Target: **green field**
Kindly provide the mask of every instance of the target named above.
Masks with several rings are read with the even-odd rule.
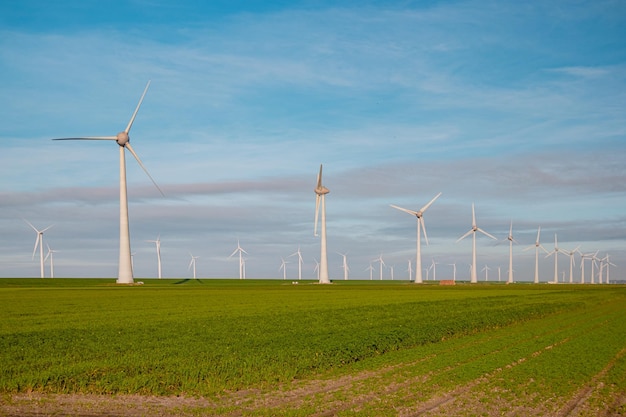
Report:
[[[348,281],[322,286],[304,280],[296,286],[279,280],[144,280],[144,286],[116,286],[110,279],[0,279],[0,391],[6,398],[19,393],[184,396],[211,399],[199,409],[225,415],[244,404],[249,415],[309,415],[332,403],[339,404],[328,410],[337,415],[399,415],[399,410],[426,407],[429,414],[445,411],[459,401],[439,401],[438,398],[463,398],[478,415],[495,415],[489,410],[518,409],[531,402],[536,413],[545,401],[572,411],[581,407],[567,405],[593,384],[585,403],[587,407],[626,412],[626,286],[532,285],[458,285],[453,287],[408,284],[407,282]],[[296,405],[288,401],[258,405],[258,396],[300,387],[307,392]],[[221,399],[254,389],[255,394],[236,404]],[[315,390],[316,381],[333,381],[341,387],[336,390]],[[514,408],[514,399],[526,398]],[[365,398],[355,406],[354,398]]]

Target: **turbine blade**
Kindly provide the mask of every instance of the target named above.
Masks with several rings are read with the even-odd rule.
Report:
[[[394,204],[390,204],[390,206],[394,208],[412,215],[417,216],[418,212],[393,205]]]
[[[469,231],[458,239],[457,240],[456,242],[458,242],[462,240],[466,237],[470,235],[473,231],[473,229],[470,229]]]
[[[479,231],[485,235],[495,240],[497,240],[497,238],[496,238],[487,232],[480,228],[477,228],[477,231]]]
[[[137,106],[131,118],[125,131],[128,134],[131,128],[135,118],[141,105],[144,98],[150,85],[151,81],[148,81],[148,82],[141,97]]]
[[[158,189],[162,196],[164,196],[163,192],[155,181],[149,173],[143,164],[138,156],[135,152],[130,144],[131,143],[126,143],[125,147],[128,149],[137,161],[140,166],[146,174],[151,180],[157,189]]]
[[[317,179],[317,187],[321,187],[322,185],[322,165],[321,163]]]
[[[39,244],[39,233],[36,238],[36,239],[33,252],[32,257],[33,260],[35,255],[35,254]]]
[[[426,244],[429,245],[429,243],[427,235],[424,221],[423,217],[418,218],[418,220],[419,223],[420,221],[423,232]]]
[[[23,219],[36,233],[40,233],[39,232],[30,222],[25,219]]]
[[[113,140],[117,140],[117,136],[96,136],[94,137],[82,137],[62,138],[57,138],[51,140]]]
[[[439,192],[430,202],[420,209],[420,212],[424,213],[434,202],[440,195],[441,197],[442,192]]]
[[[477,226],[476,225],[475,210],[474,203],[472,203],[472,226],[473,228]]]
[[[316,193],[316,200],[315,217],[314,236],[318,236],[317,232],[319,213],[320,199],[320,195],[317,195]]]

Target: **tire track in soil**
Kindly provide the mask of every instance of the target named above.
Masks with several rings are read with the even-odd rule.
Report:
[[[461,348],[468,349],[498,340],[510,339],[508,334],[500,334],[504,328],[498,328],[498,333],[479,340],[473,340],[460,346],[455,346],[444,350],[435,355],[431,355],[418,360],[386,367],[373,371],[365,371],[356,375],[346,376],[327,381],[308,381],[304,385],[293,390],[269,392],[256,399],[252,398],[248,404],[240,404],[243,408],[227,416],[238,417],[257,408],[270,409],[282,409],[286,407],[297,408],[309,399],[316,397],[323,410],[318,410],[313,416],[321,417],[335,414],[340,411],[352,409],[363,406],[367,403],[416,385],[424,383],[436,376],[453,371],[457,368],[473,361],[479,360],[486,355],[480,353],[449,366],[414,377],[406,378],[403,382],[387,384],[380,391],[372,393],[369,389],[363,394],[354,394],[364,387],[376,385],[371,381],[381,379],[384,374],[398,372],[452,351]],[[553,325],[557,327],[540,335],[535,333],[515,341],[510,341],[504,346],[497,350],[488,353],[494,355],[523,343],[533,341],[538,337],[553,336],[580,325],[578,315],[584,315],[589,319],[589,312],[585,311],[567,319],[567,325]],[[458,389],[443,395],[426,401],[427,406],[416,414],[406,414],[409,416],[420,415],[450,402],[463,393],[468,392],[475,386],[484,381],[484,377],[493,377],[493,375],[486,375]],[[567,338],[557,343],[549,345],[538,351],[533,352],[530,356],[535,357],[559,344],[567,342]],[[332,400],[332,395],[339,392],[350,392],[351,395],[343,395],[351,399],[342,401]],[[528,358],[523,358],[494,371],[494,375],[500,372],[505,368],[515,366]],[[601,317],[602,313],[596,313],[594,317]],[[519,323],[524,325],[530,322]]]

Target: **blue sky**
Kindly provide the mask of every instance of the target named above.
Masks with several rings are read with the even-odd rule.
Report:
[[[118,147],[112,142],[52,142],[55,137],[114,135],[125,128],[148,80],[153,80],[131,131],[131,143],[166,196],[162,197],[129,154],[127,162],[132,247],[136,278],[156,276],[155,245],[147,242],[161,235],[164,277],[189,277],[190,252],[197,257],[197,272],[201,277],[237,277],[238,261],[228,257],[240,242],[247,253],[248,278],[282,278],[281,260],[302,247],[304,277],[314,278],[314,258],[319,259],[319,240],[313,236],[316,174],[323,162],[327,199],[330,279],[343,278],[340,252],[347,253],[351,278],[369,278],[368,264],[381,254],[398,279],[407,279],[407,262],[415,256],[415,219],[389,207],[389,203],[417,210],[439,192],[443,193],[425,215],[430,246],[423,246],[424,265],[437,261],[437,278],[452,278],[452,262],[458,265],[457,279],[468,279],[472,240],[455,241],[471,227],[471,205],[475,202],[478,225],[501,240],[478,239],[478,270],[489,264],[491,281],[508,270],[508,228],[513,221],[515,278],[533,280],[534,251],[522,251],[534,243],[538,225],[542,228],[542,244],[552,250],[555,232],[562,248],[611,255],[611,278],[622,278],[626,259],[626,3],[618,1],[493,2],[489,1],[330,2],[326,1],[176,2],[161,0],[121,1],[9,1],[0,3],[0,168],[0,276],[39,276],[39,265],[31,259],[35,234],[22,218],[41,228],[55,224],[43,237],[55,252],[55,276],[115,277],[117,273],[119,204]],[[553,279],[554,262],[541,257],[541,280]],[[296,257],[287,266],[288,279],[297,278]],[[558,266],[569,277],[569,260],[563,255]],[[575,280],[581,279],[576,256]]]

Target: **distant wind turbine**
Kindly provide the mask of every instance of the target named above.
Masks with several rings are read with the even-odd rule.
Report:
[[[55,225],[51,225],[41,230],[39,230],[36,228],[29,222],[25,219],[23,219],[37,234],[33,252],[32,256],[33,260],[38,246],[40,251],[40,274],[41,278],[45,277],[44,265],[43,242],[43,233]]]
[[[320,263],[314,258],[315,265],[314,269],[314,273],[315,271],[317,275],[317,279],[319,282],[319,269]]]
[[[573,269],[575,265],[575,259],[574,257],[577,252],[579,252],[580,245],[573,250],[571,251],[566,251],[566,256],[567,254],[570,258],[570,265],[569,284],[573,283]]]
[[[50,278],[54,278],[54,265],[53,254],[57,252],[57,251],[51,249],[49,245],[47,245],[48,251],[45,258],[44,259],[44,263],[48,258],[49,256],[50,260]]]
[[[423,228],[423,234],[427,245],[429,245],[424,221],[423,216],[425,212],[434,202],[442,193],[440,192],[428,203],[424,206],[418,211],[415,211],[393,205],[390,206],[399,210],[412,215],[416,217],[417,227],[417,241],[416,264],[416,272],[415,283],[422,283],[422,273],[421,250],[421,231]]]
[[[385,266],[385,264],[381,254],[379,257],[372,261],[375,262],[379,262],[380,280],[384,279],[383,278],[383,266]]]
[[[239,279],[244,279],[245,274],[244,272],[245,264],[243,258],[243,253],[248,254],[240,245],[239,239],[237,242],[237,247],[229,257],[229,258],[233,256],[237,253],[239,254]]]
[[[512,229],[512,220],[510,224],[510,230],[507,239],[509,242],[509,265],[508,278],[507,283],[513,283],[513,253],[512,246],[513,248],[513,243],[519,243],[513,238]]]
[[[488,267],[488,265],[485,265],[482,270],[483,271],[485,272],[485,281],[488,281],[488,272],[491,268]]]
[[[283,272],[283,279],[286,280],[286,265],[288,262],[283,258],[281,258],[281,262],[282,261],[280,268],[279,266],[279,271],[282,270]]]
[[[451,263],[453,264],[449,264],[447,265],[453,266],[453,281],[456,281],[456,263]]]
[[[373,272],[374,268],[372,264],[372,262],[371,261],[368,268],[366,268],[366,271],[369,271],[370,275],[370,280],[373,280]]]
[[[348,280],[348,276],[349,268],[347,262],[347,254],[339,253],[338,253],[341,257],[342,255],[342,268],[344,272],[344,280]]]
[[[316,197],[315,222],[314,235],[317,236],[318,221],[320,208],[321,208],[321,226],[320,249],[321,252],[320,257],[320,272],[319,283],[324,284],[329,284],[330,282],[328,273],[327,250],[326,227],[325,195],[329,193],[329,189],[322,185],[322,166],[321,164],[317,180],[317,184],[315,189]]]
[[[193,256],[190,252],[191,259],[190,263],[188,267],[188,270],[192,268],[193,268],[193,278],[196,279],[196,260],[200,257],[196,256]]]
[[[535,244],[524,249],[524,251],[531,249],[534,247],[535,249],[535,267],[534,282],[535,284],[539,283],[539,249],[541,249],[545,252],[548,253],[548,252],[540,243],[540,231],[541,227],[539,225],[538,229],[537,236]]]
[[[555,232],[555,246],[553,251],[549,252],[546,256],[546,258],[553,255],[555,260],[554,267],[554,283],[558,283],[558,256],[559,254],[566,255],[565,251],[561,250],[558,246],[557,238],[557,234]]]
[[[161,259],[161,255],[160,251],[161,247],[160,235],[159,234],[156,240],[148,240],[145,242],[155,243],[157,256],[157,265],[158,279],[161,279],[162,277]]]
[[[118,276],[117,283],[126,284],[133,284],[133,274],[131,260],[131,256],[129,224],[126,177],[125,149],[128,149],[140,166],[163,196],[163,193],[147,170],[130,144],[129,132],[148,89],[150,85],[149,80],[135,110],[125,130],[114,136],[79,137],[52,139],[55,140],[114,140],[119,146],[120,164],[120,240],[119,257]]]
[[[434,258],[432,258],[432,262],[430,267],[429,268],[433,270],[433,281],[437,280],[436,279],[436,265],[439,263],[435,262]]]
[[[477,226],[476,221],[474,204],[472,204],[472,226],[470,230],[465,234],[458,239],[457,242],[472,234],[472,259],[471,270],[470,283],[477,283],[476,258],[476,232],[480,232],[489,237],[495,240],[498,240],[493,236]]]
[[[413,278],[412,262],[410,258],[408,261],[408,266],[407,271],[409,275],[409,280],[410,282]]]
[[[298,258],[298,280],[301,280],[302,278],[302,265],[303,259],[301,254],[300,247],[298,247],[298,250],[294,253],[290,255],[289,256],[289,257],[298,255],[297,256]]]
[[[606,263],[605,264],[606,270],[606,283],[609,284],[610,284],[610,266],[616,266],[615,264],[610,261],[609,254],[606,254],[604,258],[602,258],[602,262]]]

